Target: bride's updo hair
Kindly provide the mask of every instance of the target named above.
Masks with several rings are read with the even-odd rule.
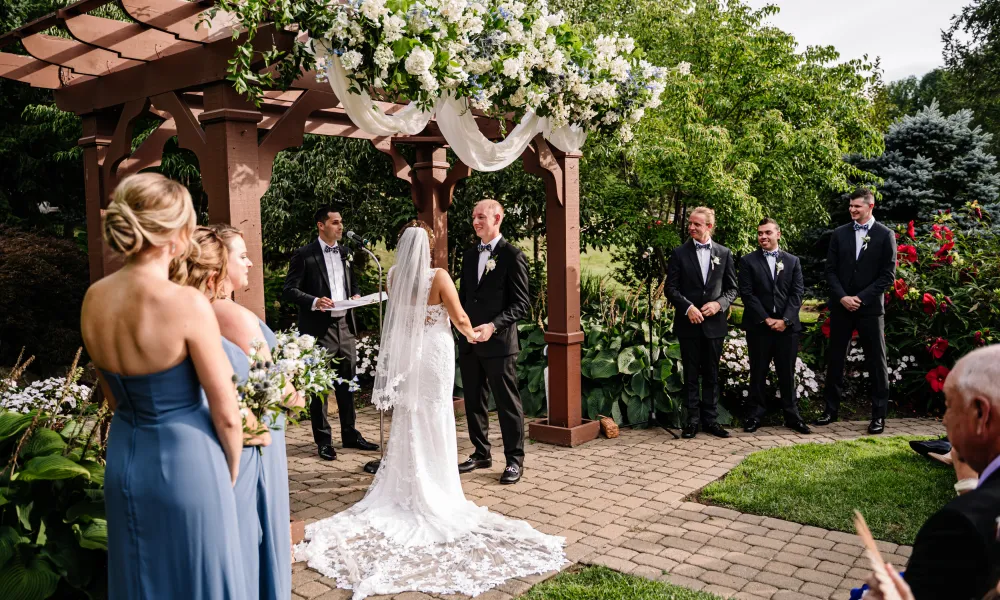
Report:
[[[183,279],[177,282],[187,286],[195,287],[210,299],[214,299],[224,297],[220,290],[228,277],[227,268],[229,250],[223,239],[214,229],[207,227],[197,227],[192,237],[192,246],[197,249],[185,261],[186,275]]]
[[[187,243],[196,227],[196,216],[190,193],[182,184],[156,173],[140,173],[124,178],[116,188],[111,201],[103,216],[103,237],[110,248],[127,259],[150,247],[164,246],[180,232],[181,242],[185,247],[179,258],[183,259],[189,250]]]
[[[397,243],[402,237],[408,228],[418,228],[422,229],[427,233],[430,249],[432,254],[435,246],[435,237],[432,228],[430,227],[424,222],[420,220],[411,220],[410,222],[406,223],[400,231],[398,236]]]

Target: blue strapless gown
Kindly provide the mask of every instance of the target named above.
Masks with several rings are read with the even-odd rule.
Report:
[[[235,496],[237,520],[239,527],[239,547],[244,568],[246,597],[249,600],[256,600],[260,598],[258,578],[261,564],[261,546],[263,538],[261,503],[264,499],[261,490],[263,483],[263,465],[261,453],[256,447],[244,447],[241,455],[239,475],[233,491]],[[222,338],[223,347],[240,384],[246,383],[249,375],[248,356],[240,347],[226,339]],[[263,451],[269,452],[270,446]]]
[[[263,508],[261,514],[263,529],[263,541],[260,547],[260,600],[288,600],[291,596],[291,550],[289,492],[285,432],[286,420],[284,415],[280,415],[271,430],[272,443],[263,452]],[[273,350],[277,343],[273,331],[261,320],[260,325],[269,348]]]
[[[138,376],[124,376],[101,371],[117,404],[110,428],[105,478],[105,500],[108,524],[108,600],[242,600],[246,598],[244,569],[241,559],[236,503],[224,453],[213,426],[207,405],[201,400],[200,385],[190,358],[160,373]]]

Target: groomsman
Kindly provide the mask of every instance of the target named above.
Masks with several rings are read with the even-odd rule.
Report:
[[[356,372],[356,325],[351,311],[336,309],[337,302],[359,297],[357,280],[351,271],[350,251],[339,243],[343,234],[343,220],[340,210],[326,205],[314,213],[318,236],[317,240],[299,249],[292,258],[284,284],[283,297],[299,307],[298,327],[300,332],[316,337],[320,346],[329,349],[339,361],[339,375],[346,380],[354,379]],[[353,396],[347,384],[338,384],[335,389],[343,447],[377,451],[378,445],[367,442],[355,428],[356,415]],[[332,446],[332,436],[327,414],[327,397],[313,396],[310,406],[310,419],[319,457],[325,460],[336,460],[336,453]]]
[[[738,293],[734,259],[729,249],[712,241],[711,235],[715,222],[715,211],[704,206],[693,209],[688,219],[688,231],[691,239],[674,250],[669,260],[666,287],[667,296],[675,308],[674,331],[680,343],[687,411],[687,422],[682,431],[683,438],[694,438],[700,423],[704,432],[723,438],[730,435],[717,421],[718,370],[724,339],[727,332],[727,312]],[[701,381],[701,393],[699,402],[699,377]]]
[[[838,228],[833,232],[826,261],[826,275],[830,290],[830,347],[825,391],[826,408],[815,424],[826,425],[837,420],[843,389],[844,368],[853,332],[857,329],[866,360],[866,366],[873,384],[872,417],[867,432],[878,435],[884,431],[889,392],[884,331],[884,292],[892,286],[895,276],[897,249],[894,232],[873,219],[874,197],[868,189],[860,188],[849,196],[849,209],[853,222]]]
[[[741,257],[739,271],[739,288],[744,307],[742,326],[746,333],[750,365],[750,392],[744,432],[755,432],[766,412],[764,393],[765,381],[773,359],[778,382],[785,426],[804,434],[812,433],[798,412],[795,378],[795,370],[801,326],[799,316],[804,290],[803,277],[799,258],[779,249],[780,228],[774,219],[766,218],[760,222],[757,233],[760,249]]]

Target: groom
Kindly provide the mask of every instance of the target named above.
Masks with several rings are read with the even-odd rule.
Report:
[[[343,221],[339,209],[325,205],[314,214],[319,236],[317,240],[299,249],[292,258],[285,281],[283,295],[286,301],[294,302],[299,308],[298,325],[300,332],[317,338],[319,345],[329,350],[339,360],[338,375],[349,382],[355,377],[356,353],[355,341],[356,327],[351,310],[336,310],[337,302],[359,297],[357,281],[350,269],[350,251],[339,243],[343,233]],[[355,428],[356,417],[353,396],[347,383],[335,386],[343,447],[377,451],[378,445],[367,442]],[[325,460],[336,460],[336,453],[332,446],[331,428],[327,416],[327,396],[313,396],[310,406],[310,419],[319,457]]]
[[[473,212],[473,227],[481,243],[464,254],[460,290],[461,303],[480,336],[477,341],[459,339],[460,367],[465,393],[465,404],[470,438],[476,450],[469,459],[459,465],[460,474],[492,466],[491,448],[488,436],[488,398],[491,390],[495,399],[506,459],[506,467],[500,479],[500,484],[512,484],[518,482],[523,472],[524,446],[524,425],[523,410],[518,388],[516,362],[519,350],[516,324],[526,316],[529,308],[528,271],[526,258],[520,250],[503,239],[500,229],[504,214],[502,206],[496,200],[483,200],[476,205]]]

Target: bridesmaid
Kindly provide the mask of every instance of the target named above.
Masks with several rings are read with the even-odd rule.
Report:
[[[291,594],[291,551],[289,493],[285,436],[285,418],[282,414],[272,426],[271,434],[273,443],[263,455],[264,483],[263,495],[266,499],[266,522],[262,523],[264,530],[264,542],[261,547],[261,600],[287,600]],[[265,340],[271,350],[277,344],[273,331],[251,311],[233,302],[214,302],[214,307],[223,335],[248,351],[252,340]],[[221,236],[229,251],[228,280],[224,295],[227,299],[231,290],[247,288],[249,269],[254,266],[248,257],[246,245],[241,231],[227,224],[218,224],[210,226]],[[305,407],[304,401],[294,388],[287,388],[286,396],[290,395],[289,407]]]
[[[188,600],[241,600],[247,597],[240,554],[233,486],[238,477],[243,428],[232,381],[233,371],[221,346],[218,322],[207,299],[195,290],[170,282],[170,262],[186,258],[197,218],[187,188],[156,173],[142,173],[122,179],[102,219],[104,241],[125,260],[123,268],[91,285],[84,299],[80,331],[113,414],[108,441],[105,480],[105,500],[108,528],[108,599],[113,600],[183,599]]]
[[[260,549],[263,539],[261,503],[265,500],[261,491],[263,484],[263,468],[262,457],[256,446],[268,446],[271,442],[270,431],[256,437],[244,436],[239,475],[234,488],[241,554],[244,567],[246,599],[256,600],[260,597],[258,580],[261,567],[269,569],[269,560],[262,564]],[[215,231],[205,227],[198,227],[193,234],[192,246],[197,248],[185,261],[186,274],[185,285],[195,288],[209,299],[214,309],[225,301],[219,298],[228,280],[228,249]],[[245,383],[249,376],[248,354],[226,336],[226,328],[220,323],[222,345],[240,384]],[[250,425],[255,428],[257,423],[252,414],[246,417]]]

